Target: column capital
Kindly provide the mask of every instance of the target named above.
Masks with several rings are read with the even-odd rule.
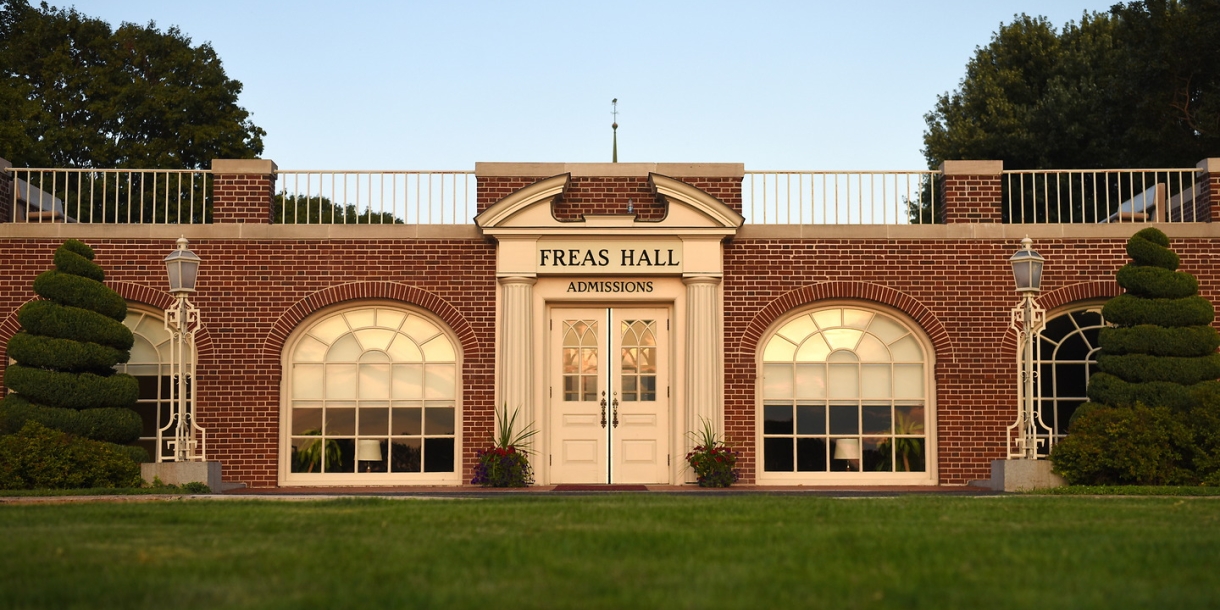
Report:
[[[507,275],[497,277],[498,283],[505,286],[512,285],[524,285],[531,286],[537,283],[537,276],[521,275]]]
[[[682,278],[682,282],[688,286],[704,284],[717,285],[722,281],[722,277],[718,275],[704,274],[693,274],[691,275],[684,275]]]

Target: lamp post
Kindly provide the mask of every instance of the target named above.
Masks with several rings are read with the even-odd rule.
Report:
[[[204,430],[195,424],[194,409],[195,362],[194,353],[194,337],[200,326],[199,312],[188,299],[188,295],[194,292],[201,259],[188,248],[189,242],[184,236],[177,239],[177,249],[172,251],[164,260],[167,268],[170,293],[176,298],[176,307],[165,312],[165,328],[171,335],[170,358],[173,415],[162,430],[174,426],[174,440],[168,442],[173,448],[173,462],[204,461]],[[157,462],[163,461],[162,449],[158,448]],[[199,439],[194,438],[196,430],[199,434]]]
[[[1037,373],[1033,361],[1034,339],[1045,324],[1045,311],[1036,304],[1035,299],[1040,290],[1044,258],[1031,248],[1032,241],[1027,235],[1022,241],[1022,248],[1010,257],[1017,292],[1022,301],[1011,310],[1011,326],[1017,334],[1020,353],[1018,361],[1021,383],[1019,390],[1020,405],[1016,422],[1008,428],[1008,459],[1038,460],[1037,416],[1034,401],[1034,384]]]

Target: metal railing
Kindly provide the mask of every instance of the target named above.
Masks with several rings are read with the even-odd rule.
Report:
[[[9,168],[13,181],[11,217],[0,220],[21,223],[203,224],[212,222],[213,175],[207,170],[77,169]],[[1013,224],[1054,223],[1208,222],[1210,211],[1196,168],[1076,170],[1007,170],[1002,175],[1001,221]],[[470,224],[476,212],[477,184],[473,171],[378,171],[278,170],[275,195],[270,207],[273,224]],[[747,171],[742,182],[743,214],[749,224],[900,225],[938,222],[942,176],[938,171]]]
[[[471,224],[476,211],[476,181],[473,171],[343,171],[321,170],[278,170],[277,191],[272,206],[272,222],[276,224]]]
[[[743,214],[748,224],[862,224],[881,225],[904,224],[930,224],[936,219],[940,173],[936,171],[746,171],[743,181]]]
[[[207,170],[80,169],[10,168],[14,181],[12,217],[4,220],[21,223],[40,223],[195,224],[210,222],[211,173]]]
[[[1166,169],[1065,170],[1004,170],[1002,184],[1003,196],[1002,221],[1010,224],[1087,223],[1206,222],[1209,216],[1200,188],[1196,186],[1196,168],[1172,168]]]

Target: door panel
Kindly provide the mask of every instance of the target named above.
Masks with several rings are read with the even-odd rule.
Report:
[[[669,427],[668,312],[665,308],[553,309],[551,321],[552,349],[559,363],[551,368],[551,483],[669,483]]]
[[[604,381],[606,362],[605,330],[607,319],[605,309],[570,309],[559,312],[551,319],[552,351],[558,358],[558,367],[551,367],[551,428],[553,432],[550,479],[552,484],[605,481],[607,471],[607,441],[599,399],[604,396]]]

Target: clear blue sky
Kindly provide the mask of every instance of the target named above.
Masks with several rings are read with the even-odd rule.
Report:
[[[743,162],[749,170],[922,169],[923,115],[934,107],[936,96],[956,88],[975,47],[987,44],[995,30],[1018,13],[1047,16],[1057,27],[1087,11],[1106,10],[1115,0],[1015,0],[735,2],[406,2],[81,0],[51,2],[112,23],[154,21],[163,29],[175,24],[196,43],[211,42],[230,77],[245,84],[240,103],[267,132],[264,155],[283,169],[473,169],[475,161],[610,161],[611,98],[619,98],[619,159],[623,162]]]

